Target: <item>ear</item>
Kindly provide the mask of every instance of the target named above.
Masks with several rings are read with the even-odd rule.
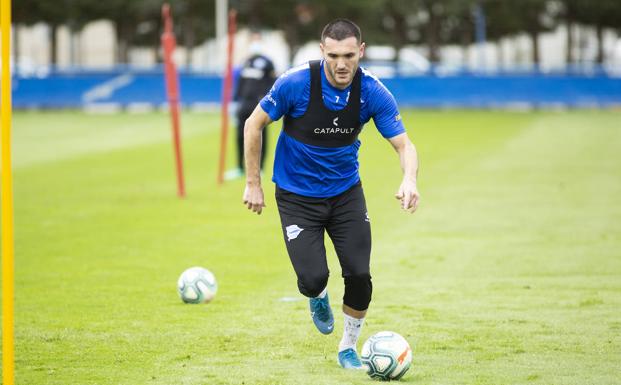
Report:
[[[365,46],[366,46],[364,42],[362,42],[360,46],[360,58],[363,58],[364,56]]]
[[[324,46],[323,43],[319,42],[321,43],[319,45],[322,56],[325,58]]]

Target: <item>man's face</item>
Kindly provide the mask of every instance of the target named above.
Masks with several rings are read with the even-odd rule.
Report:
[[[365,44],[364,43],[358,44],[356,37],[349,37],[340,41],[328,37],[320,46],[324,59],[326,74],[330,83],[338,88],[346,88],[352,82],[354,75],[358,68],[359,61],[363,57]]]

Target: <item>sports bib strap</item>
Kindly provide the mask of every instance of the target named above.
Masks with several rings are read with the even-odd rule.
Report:
[[[309,102],[306,112],[302,116],[295,118],[285,115],[283,128],[286,133],[295,139],[305,144],[326,147],[341,147],[353,144],[357,139],[362,127],[360,119],[361,69],[357,69],[352,82],[347,105],[343,109],[336,111],[328,110],[323,101],[322,83],[321,72],[321,61],[309,61],[311,76],[311,85]]]

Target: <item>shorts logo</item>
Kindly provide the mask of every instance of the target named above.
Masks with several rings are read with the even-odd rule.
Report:
[[[290,225],[285,228],[287,233],[288,241],[290,241],[297,238],[301,231],[305,230],[296,225]]]
[[[366,222],[370,222],[370,219],[368,213],[369,212],[365,212],[365,220]]]

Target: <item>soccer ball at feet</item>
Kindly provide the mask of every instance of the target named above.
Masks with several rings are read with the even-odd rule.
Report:
[[[377,332],[364,343],[361,353],[361,360],[362,364],[367,366],[367,374],[372,378],[387,381],[400,379],[407,371],[410,368],[412,359],[412,351],[407,341],[400,335],[394,332],[388,331]]]
[[[180,298],[186,303],[208,303],[213,299],[217,291],[217,283],[214,275],[207,269],[200,267],[191,267],[183,272],[179,278],[177,287]]]

